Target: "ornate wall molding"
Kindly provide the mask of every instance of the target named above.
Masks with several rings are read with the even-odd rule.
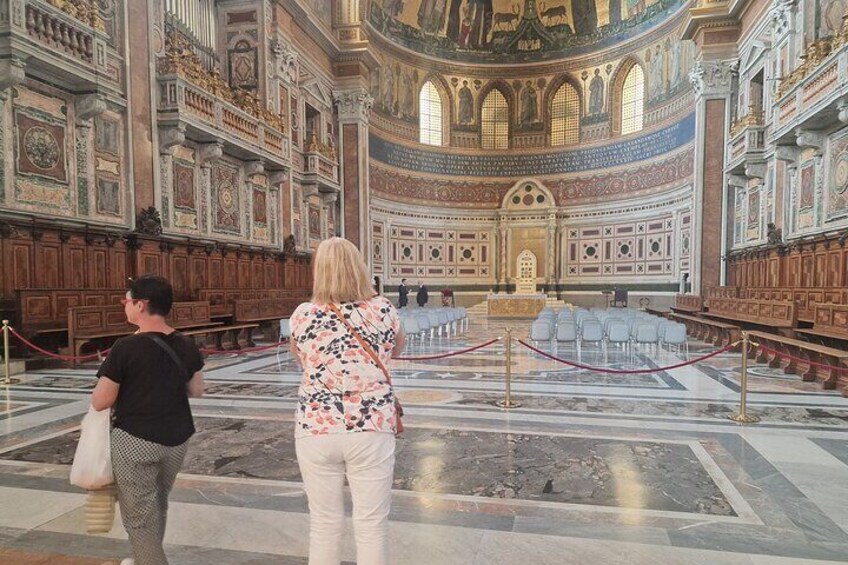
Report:
[[[338,111],[339,118],[341,122],[350,121],[358,121],[367,122],[375,99],[363,88],[333,92],[333,99]]]
[[[729,60],[725,61],[698,61],[689,73],[690,82],[696,94],[703,97],[716,97],[729,95],[733,86],[733,81],[738,71],[739,60]]]

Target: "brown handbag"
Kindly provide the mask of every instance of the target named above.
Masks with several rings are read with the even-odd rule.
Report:
[[[391,375],[376,353],[370,345],[355,329],[344,317],[340,310],[333,304],[328,304],[328,307],[346,327],[351,335],[356,339],[360,346],[372,360],[382,371],[389,385],[392,386]],[[396,413],[396,434],[400,434],[405,430],[401,419],[404,413],[400,402],[395,394],[394,404]]]

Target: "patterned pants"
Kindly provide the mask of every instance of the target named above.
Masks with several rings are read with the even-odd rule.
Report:
[[[168,565],[163,546],[168,506],[168,497],[184,459],[188,442],[175,447],[169,447],[138,438],[118,428],[113,428],[111,436],[112,463],[123,524],[128,535],[136,565]]]

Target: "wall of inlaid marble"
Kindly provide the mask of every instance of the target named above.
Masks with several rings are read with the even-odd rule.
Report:
[[[14,86],[0,97],[0,209],[20,211],[50,217],[74,218],[119,226],[128,225],[131,199],[127,179],[127,143],[125,109],[111,103],[93,103],[90,97],[73,95],[38,81],[27,79],[24,83]]]
[[[163,227],[167,232],[210,237],[222,240],[247,241],[269,245],[281,245],[279,226],[280,203],[280,186],[269,184],[268,174],[250,172],[242,162],[227,156],[204,162],[201,148],[188,142],[172,148],[171,153],[160,156],[160,175],[162,191],[162,211]]]

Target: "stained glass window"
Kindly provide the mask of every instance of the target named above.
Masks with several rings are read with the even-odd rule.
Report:
[[[564,83],[557,91],[553,98],[551,110],[551,146],[558,146],[569,145],[579,142],[580,122],[580,100],[576,89],[569,83]]]
[[[509,107],[506,99],[502,93],[497,89],[493,89],[486,97],[482,106],[481,131],[481,144],[483,149],[505,149],[509,147]]]
[[[429,145],[442,145],[443,141],[443,124],[442,120],[443,116],[443,106],[441,96],[432,81],[427,81],[423,86],[419,94],[419,137],[421,143]]]
[[[644,74],[641,67],[637,64],[632,66],[625,78],[622,89],[621,108],[621,133],[622,135],[640,131],[643,127],[644,95]]]

